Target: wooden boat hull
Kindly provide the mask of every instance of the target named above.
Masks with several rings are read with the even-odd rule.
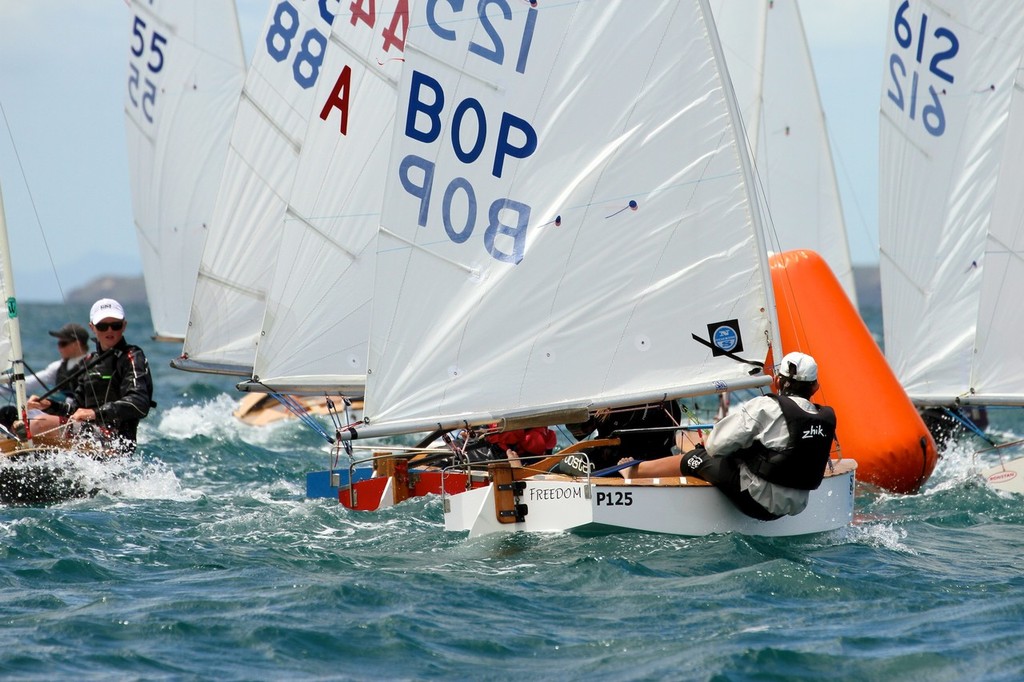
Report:
[[[232,414],[240,421],[251,426],[263,426],[283,420],[296,418],[296,415],[271,395],[259,393],[250,393],[244,397],[238,408]],[[291,396],[308,414],[320,416],[331,414],[327,399],[323,396]],[[340,396],[331,396],[336,410],[340,411],[344,405],[344,398]],[[353,401],[353,409],[362,410],[362,401]]]
[[[842,459],[817,491],[812,491],[808,506],[801,514],[772,521],[761,521],[745,516],[718,490],[702,481],[684,478],[627,480],[619,478],[579,480],[557,475],[535,476],[524,480],[516,498],[525,513],[515,522],[501,521],[500,491],[493,482],[485,487],[445,497],[445,530],[469,533],[469,537],[517,531],[537,532],[564,531],[579,532],[640,531],[689,536],[699,536],[717,533],[735,533],[758,536],[793,536],[834,530],[850,524],[853,516],[856,462]]]

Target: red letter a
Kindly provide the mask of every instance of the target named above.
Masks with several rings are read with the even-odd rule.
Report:
[[[326,121],[332,108],[337,108],[341,111],[340,132],[343,136],[347,134],[348,103],[348,94],[350,85],[351,73],[351,68],[346,65],[339,76],[334,86],[330,95],[324,105],[320,114],[320,118]]]

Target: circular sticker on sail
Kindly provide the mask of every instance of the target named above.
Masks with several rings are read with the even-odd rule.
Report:
[[[987,480],[991,483],[995,484],[998,483],[1004,483],[1013,479],[1018,475],[1013,471],[1003,471],[989,476]]]
[[[646,351],[650,349],[651,345],[650,338],[644,335],[642,335],[635,337],[634,344],[637,349],[641,351]]]
[[[713,356],[742,352],[743,348],[739,327],[739,323],[737,319],[733,319],[724,321],[708,324],[708,332],[712,347]]]

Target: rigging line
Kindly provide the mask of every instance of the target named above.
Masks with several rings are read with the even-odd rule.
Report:
[[[966,428],[974,434],[993,446],[997,443],[989,437],[968,417],[958,410],[953,410],[945,406],[943,409],[950,417],[959,422]]]
[[[1,101],[0,104],[0,114],[3,118],[17,163],[26,188],[40,234],[42,238],[49,263],[53,272],[61,299],[67,309],[67,300],[62,287],[48,242],[40,220],[38,209],[30,187],[27,181],[27,177],[21,159],[20,154],[14,140],[13,132]]]
[[[272,391],[268,393],[291,412],[301,421],[313,430],[318,433],[329,443],[334,443],[334,439],[329,435],[319,422],[316,421],[311,414],[304,409],[293,396]]]

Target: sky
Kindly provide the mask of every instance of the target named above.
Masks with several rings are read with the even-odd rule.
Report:
[[[102,275],[141,275],[141,261],[132,219],[125,133],[124,103],[131,13],[124,0],[0,0],[0,181],[10,236],[18,299],[22,301],[61,301],[66,293]],[[799,0],[830,135],[854,264],[870,265],[878,263],[878,115],[888,8],[888,0]],[[239,18],[247,54],[251,52],[271,4],[265,0],[238,0]]]

